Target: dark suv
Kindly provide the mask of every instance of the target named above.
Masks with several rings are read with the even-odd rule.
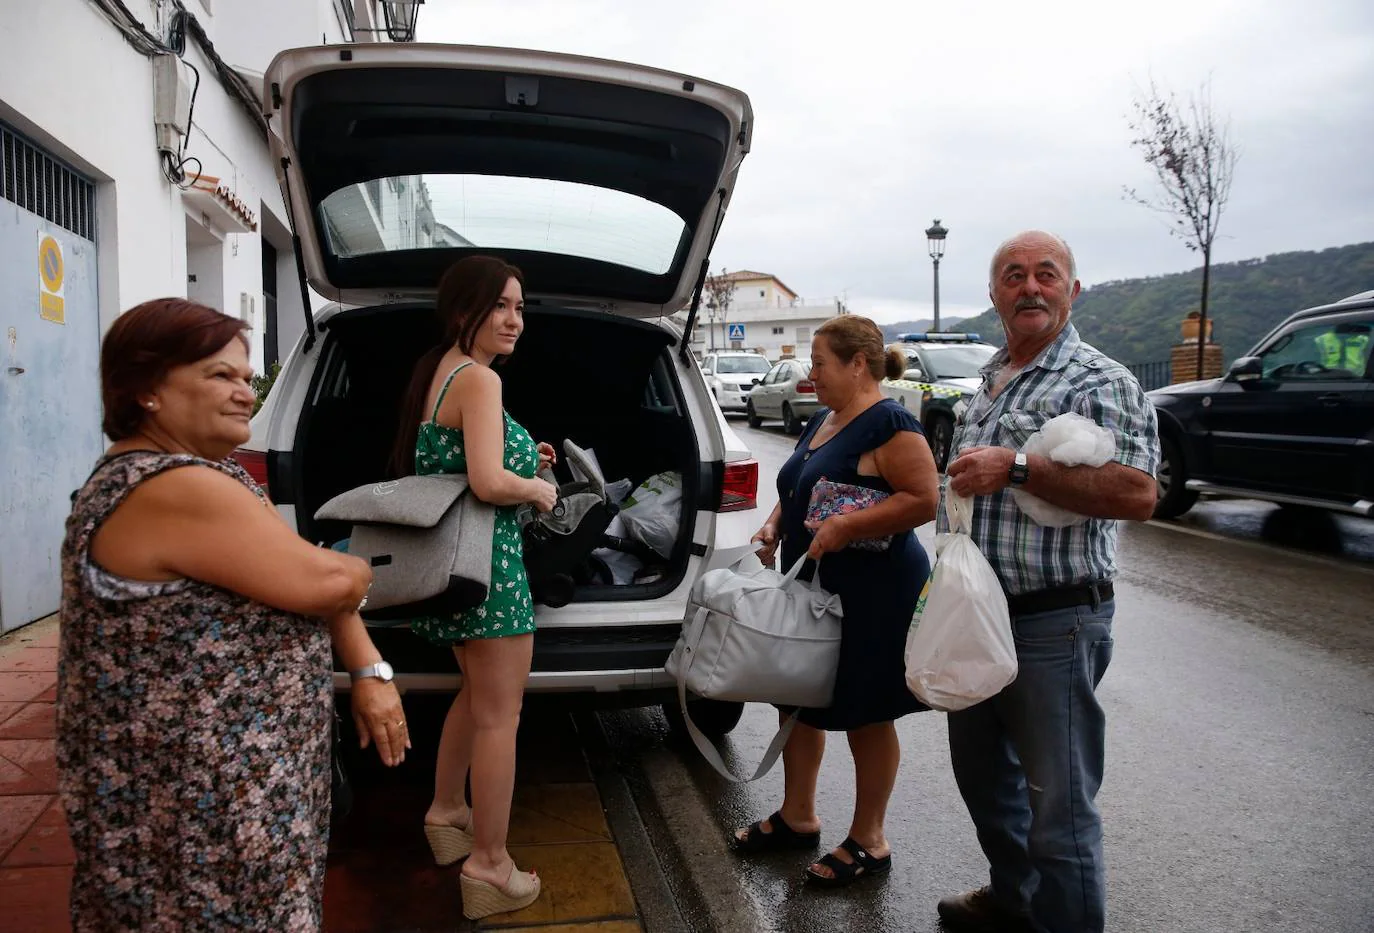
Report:
[[[1281,504],[1314,507],[1366,516],[1374,515],[1374,312],[1374,290],[1331,304],[1300,311],[1289,317],[1230,367],[1223,378],[1170,386],[1148,393],[1159,415],[1162,455],[1158,478],[1160,497],[1155,517],[1173,518],[1187,511],[1201,494],[1266,500]]]

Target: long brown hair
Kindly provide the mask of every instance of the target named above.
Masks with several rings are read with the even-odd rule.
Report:
[[[904,371],[905,359],[898,349],[884,350],[884,338],[881,329],[871,319],[857,315],[847,314],[832,318],[816,329],[815,335],[825,337],[831,351],[844,363],[848,363],[858,354],[863,354],[867,370],[874,380],[880,381],[885,377],[892,379],[900,378]]]
[[[443,332],[442,341],[418,360],[402,402],[398,430],[390,462],[391,473],[397,477],[413,474],[415,449],[420,424],[425,415],[424,405],[440,361],[447,351],[455,345],[465,354],[470,354],[477,334],[485,324],[512,278],[524,286],[523,273],[517,268],[496,257],[477,255],[461,259],[448,268],[439,282],[436,309]]]
[[[246,323],[201,304],[183,298],[169,297],[143,302],[117,317],[102,342],[100,368],[103,412],[102,429],[112,441],[124,440],[139,431],[148,413],[137,399],[160,386],[171,369],[196,362],[216,353],[237,337],[247,349]]]

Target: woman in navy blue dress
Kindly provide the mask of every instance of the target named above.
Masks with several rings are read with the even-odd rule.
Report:
[[[785,792],[779,812],[734,833],[731,847],[744,854],[788,848],[815,848],[821,839],[814,795],[827,731],[846,731],[855,763],[855,808],[849,834],[839,846],[806,869],[807,882],[834,887],[891,870],[891,856],[884,830],[885,811],[895,781],[900,755],[895,719],[924,708],[905,684],[904,648],[911,617],[931,564],[912,530],[934,518],[938,500],[938,473],[919,421],[898,403],[881,395],[880,379],[900,377],[904,362],[900,352],[884,353],[882,331],[869,319],[845,314],[822,325],[813,338],[811,378],[823,407],[812,417],[778,478],[779,503],[754,539],[763,545],[759,556],[768,564],[781,544],[783,570],[805,554],[820,562],[806,564],[800,576],[808,579],[817,566],[823,588],[840,596],[843,612],[841,654],[832,706],[803,710],[784,750]],[[890,497],[862,511],[829,518],[814,528],[805,520],[813,487],[820,478],[877,489]],[[892,537],[885,551],[854,548],[854,541]]]

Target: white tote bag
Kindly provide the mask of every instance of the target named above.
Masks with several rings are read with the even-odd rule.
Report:
[[[703,698],[731,701],[775,703],[782,706],[827,707],[832,700],[839,657],[842,611],[839,597],[820,589],[818,571],[809,584],[796,580],[806,558],[804,554],[784,575],[767,567],[746,573],[736,564],[705,573],[693,586],[681,636],[665,667],[677,679],[679,699],[688,731],[697,747],[719,772],[732,781],[743,782],[729,771],[713,746],[692,722],[685,703],[688,690]],[[793,715],[779,731],[751,781],[759,778],[772,767],[796,720]]]
[[[971,537],[972,499],[946,492],[951,531],[937,537],[935,567],[920,597],[908,635],[905,651],[906,682],[910,690],[931,708],[949,712],[961,710],[996,695],[1016,678],[1018,666],[1007,601],[997,576]]]

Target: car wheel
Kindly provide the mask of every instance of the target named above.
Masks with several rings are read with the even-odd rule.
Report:
[[[928,437],[930,446],[938,472],[944,473],[951,450],[953,431],[953,423],[951,419],[942,415],[932,416],[928,431]]]
[[[792,435],[796,435],[801,433],[803,426],[803,422],[797,419],[789,404],[784,403],[782,410],[782,416],[784,429],[787,434]]]
[[[1155,518],[1170,519],[1184,514],[1196,503],[1199,493],[1186,488],[1187,475],[1180,448],[1176,440],[1169,435],[1160,435],[1161,461],[1156,475],[1158,494],[1158,499],[1154,514]]]
[[[746,401],[746,413],[747,423],[750,428],[758,428],[762,425],[762,420],[756,413],[752,400]]]
[[[708,699],[688,696],[688,710],[694,724],[707,737],[715,739],[725,736],[735,728],[741,719],[744,707],[744,703]],[[687,735],[680,706],[676,699],[662,704],[662,709],[672,729],[682,735]]]

